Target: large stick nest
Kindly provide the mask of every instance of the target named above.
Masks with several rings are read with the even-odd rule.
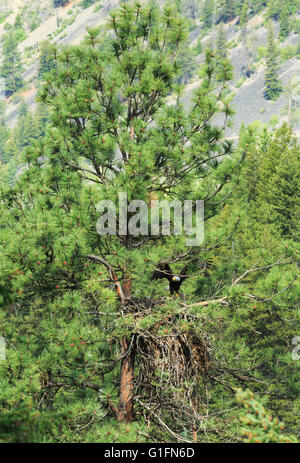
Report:
[[[212,349],[204,334],[196,332],[188,323],[188,316],[183,312],[182,314],[169,314],[146,330],[135,332],[135,338],[134,347],[139,365],[139,374],[135,381],[135,396],[142,398],[152,410],[162,410],[175,416],[181,415],[184,423],[187,417],[195,419],[201,405],[205,408],[206,398],[205,390],[207,376],[212,364]],[[134,314],[136,318],[145,316],[145,311],[152,308],[144,307]]]

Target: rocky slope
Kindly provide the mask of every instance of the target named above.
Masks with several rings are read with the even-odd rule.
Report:
[[[263,24],[264,20],[263,14],[256,16],[249,21],[244,32],[234,21],[225,26],[228,41],[231,45],[229,52],[234,69],[234,79],[231,86],[233,97],[233,105],[236,112],[232,127],[227,134],[231,138],[236,139],[242,121],[246,124],[259,120],[267,124],[276,125],[287,119],[288,109],[288,86],[293,82],[293,94],[290,100],[292,112],[292,122],[295,130],[300,136],[300,116],[297,116],[300,106],[299,96],[300,92],[300,85],[298,81],[300,74],[300,60],[295,56],[283,60],[280,69],[280,78],[285,90],[275,102],[264,99],[264,87],[265,59],[259,57],[258,49],[266,45],[267,31]],[[120,0],[111,0],[103,3],[96,3],[86,9],[82,9],[79,0],[74,0],[64,7],[55,10],[52,6],[52,0],[41,0],[40,2],[44,8],[44,20],[40,26],[28,34],[27,38],[19,44],[19,50],[24,58],[24,66],[26,70],[23,77],[27,83],[27,88],[21,95],[30,107],[34,108],[37,89],[37,76],[39,45],[42,41],[47,39],[59,45],[80,43],[86,32],[86,26],[103,26],[110,10],[119,4]],[[8,125],[13,126],[17,121],[19,101],[10,97],[6,102],[6,114]],[[13,24],[19,8],[29,2],[25,0],[12,0],[10,7],[11,13],[5,22]],[[290,46],[295,47],[298,41],[298,35],[293,33],[279,46],[283,50]],[[254,63],[255,71],[249,78],[245,74],[245,63],[250,57]],[[186,88],[186,99],[188,100],[192,91],[198,84],[196,73]],[[190,38],[191,45],[197,43],[201,29],[200,21],[192,32]],[[217,32],[216,26],[213,31],[202,40],[204,44],[215,40]],[[4,22],[0,26],[0,34],[5,32]],[[194,57],[196,62],[201,62],[202,55]],[[275,32],[279,26],[275,22]],[[59,28],[56,22],[59,17]],[[300,11],[296,16],[300,19]]]

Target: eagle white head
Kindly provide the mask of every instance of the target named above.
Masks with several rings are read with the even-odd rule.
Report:
[[[180,277],[178,276],[173,276],[172,279],[172,281],[177,282],[181,281],[180,280]]]

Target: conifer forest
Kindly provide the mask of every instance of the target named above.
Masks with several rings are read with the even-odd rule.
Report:
[[[300,0],[253,0],[31,0],[0,1],[0,443],[107,443],[111,444],[300,443],[300,255]]]

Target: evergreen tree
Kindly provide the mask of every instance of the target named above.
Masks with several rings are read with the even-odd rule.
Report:
[[[212,26],[213,22],[214,4],[214,0],[205,0],[203,5],[202,12],[202,16],[203,24],[205,28],[210,29]]]
[[[280,16],[280,24],[279,37],[282,42],[289,34],[290,32],[290,14],[286,3],[285,2],[282,6]]]
[[[16,17],[14,25],[12,32],[14,38],[16,42],[20,42],[26,38],[26,35],[23,24],[24,19],[23,19],[21,14],[18,14]]]
[[[23,71],[20,54],[17,49],[17,42],[13,34],[11,32],[7,37],[3,44],[3,56],[2,63],[0,69],[0,74],[5,80],[5,93],[6,97],[11,95],[23,86],[22,73]]]
[[[50,42],[48,41],[43,41],[40,45],[39,67],[38,71],[38,75],[41,79],[46,74],[50,72],[54,67],[55,59],[56,48],[52,46]]]
[[[246,128],[242,125],[239,136],[239,142],[240,146],[248,145],[247,160],[243,168],[243,175],[240,181],[241,194],[244,202],[248,204],[253,204],[253,201],[256,201],[258,194],[257,187],[258,189],[258,174],[261,161],[266,149],[265,146],[269,141],[268,135],[262,127],[261,123],[253,123]]]
[[[7,127],[6,126],[5,120],[6,119],[2,118],[0,120],[0,160],[3,164],[4,163],[7,161],[6,154],[6,144],[9,137],[9,131]]]
[[[64,6],[69,3],[70,0],[53,0],[53,5],[56,9],[58,7]]]
[[[34,120],[35,128],[36,138],[40,138],[44,137],[46,130],[47,125],[49,121],[49,112],[47,106],[43,104],[38,104],[36,110],[34,114]]]
[[[18,160],[19,156],[18,146],[14,136],[12,132],[11,132],[9,137],[5,145],[3,158],[3,162],[7,164],[9,163],[8,169],[6,173],[9,179],[9,184],[11,185],[14,181],[14,176],[16,172],[16,163],[19,159]]]
[[[6,144],[9,137],[9,130],[6,124],[5,113],[5,103],[4,101],[0,101],[0,162],[5,164],[6,160]]]
[[[226,32],[224,27],[221,23],[218,27],[218,31],[216,40],[216,44],[215,49],[216,47],[216,52],[217,58],[222,59],[226,57],[227,55],[227,48],[226,44],[227,44]]]
[[[244,1],[242,0],[235,0],[235,4],[234,8],[235,14],[236,16],[240,16],[241,14],[242,9]]]
[[[248,0],[249,12],[249,16],[252,16],[259,13],[266,8],[268,1],[269,0]]]
[[[219,251],[219,265],[212,278],[226,278],[235,268],[235,274],[239,275],[243,268],[258,265],[265,269],[258,272],[251,271],[236,291],[236,303],[234,311],[224,319],[224,326],[227,320],[231,327],[223,332],[219,326],[219,341],[227,343],[226,351],[232,350],[232,366],[238,347],[244,362],[255,365],[256,374],[262,378],[267,388],[264,392],[258,384],[250,387],[267,401],[267,407],[281,420],[287,424],[282,433],[299,434],[296,423],[298,418],[295,410],[299,409],[299,383],[297,379],[298,362],[293,360],[291,353],[291,345],[299,319],[298,309],[299,289],[297,237],[299,233],[299,227],[295,219],[299,213],[299,187],[295,181],[299,167],[299,146],[286,125],[273,134],[268,133],[262,125],[257,124],[243,130],[240,139],[241,147],[249,144],[245,162],[239,177],[239,182],[230,202],[221,215],[216,218],[215,227],[234,221],[237,216],[240,218],[238,228],[231,240]],[[270,262],[282,262],[268,269]],[[260,433],[258,420],[253,428]],[[252,299],[248,300],[246,294],[252,294]],[[246,346],[246,351],[241,346]]]
[[[272,416],[271,413],[266,410],[260,400],[257,400],[252,392],[248,390],[246,391],[238,390],[237,397],[238,402],[243,405],[246,410],[240,417],[243,427],[241,430],[244,436],[244,443],[269,443],[273,442],[282,443],[297,443],[297,439],[294,435],[288,436],[281,431],[285,429],[285,424]]]
[[[222,130],[210,122],[216,113],[223,111],[226,123],[232,113],[225,96],[229,70],[224,68],[222,85],[215,83],[215,61],[212,53],[207,50],[201,84],[194,96],[193,108],[185,110],[180,95],[180,88],[174,83],[178,70],[175,52],[187,34],[182,20],[169,6],[160,11],[137,4],[133,7],[127,4],[111,14],[110,26],[115,35],[100,38],[100,30],[89,29],[84,45],[62,49],[56,57],[56,69],[41,90],[40,99],[51,108],[51,123],[44,142],[36,141],[24,152],[25,167],[15,186],[3,194],[2,236],[1,247],[6,257],[2,265],[17,271],[15,310],[1,313],[1,326],[12,343],[28,352],[21,369],[18,353],[10,352],[2,377],[11,400],[1,397],[7,419],[26,390],[23,400],[44,424],[45,439],[82,439],[82,434],[74,435],[73,429],[85,429],[85,441],[107,439],[107,427],[102,418],[108,413],[121,423],[133,421],[133,399],[137,413],[145,404],[151,417],[151,406],[148,400],[163,400],[164,405],[158,413],[172,426],[172,410],[180,410],[183,422],[179,427],[192,434],[196,418],[189,403],[189,393],[205,387],[200,374],[188,371],[180,377],[182,388],[168,387],[169,379],[163,375],[153,390],[153,380],[162,357],[152,367],[148,360],[148,331],[163,346],[165,333],[159,330],[179,330],[188,343],[206,346],[196,325],[184,327],[184,319],[176,315],[179,306],[158,295],[165,295],[164,288],[148,281],[147,271],[154,268],[159,259],[173,255],[179,266],[199,255],[199,248],[187,250],[184,236],[97,235],[95,224],[100,216],[96,206],[100,199],[111,199],[117,205],[119,192],[126,192],[130,201],[137,198],[149,204],[151,198],[205,198],[207,216],[214,216],[222,207],[215,199],[228,188],[228,180],[234,175],[236,160],[230,157],[231,145],[222,140]],[[127,438],[136,439],[144,423],[135,422],[127,433]],[[170,105],[167,99],[170,92],[175,92],[175,103]],[[126,428],[119,426],[119,436],[124,437]],[[165,321],[166,312],[174,315]],[[31,376],[31,388],[25,388]],[[182,340],[175,335],[175,344]],[[175,352],[171,343],[169,353]],[[16,338],[16,330],[23,334]],[[116,440],[116,432],[110,439]]]
[[[197,0],[185,0],[184,5],[184,12],[187,17],[193,19],[191,20],[195,20],[197,17],[199,13],[199,1]]]
[[[280,17],[281,10],[282,8],[282,4],[281,0],[269,0],[267,4],[267,18],[270,19],[278,20]]]
[[[282,87],[280,82],[278,78],[278,53],[275,41],[273,24],[269,21],[268,30],[268,39],[267,50],[266,63],[265,84],[265,88],[264,95],[266,99],[272,100],[276,99],[282,91]]]
[[[297,47],[297,56],[299,60],[300,58],[300,34],[297,35],[299,35]]]
[[[275,134],[268,145],[268,149],[260,164],[258,173],[259,175],[257,203],[261,205],[257,210],[261,221],[271,224],[274,229],[280,236],[289,238],[295,241],[299,239],[299,222],[300,200],[299,182],[300,160],[300,147],[288,126],[285,123]]]
[[[23,104],[19,109],[19,116],[17,125],[14,131],[13,130],[13,135],[17,144],[19,152],[20,152],[27,146],[31,145],[34,139],[38,138],[38,131],[35,119],[31,112],[29,112],[28,107],[24,101]]]
[[[232,21],[235,17],[235,1],[233,0],[219,0],[218,3],[217,9],[219,16],[219,21],[226,22],[224,23]]]
[[[45,80],[38,99],[49,107],[50,121],[43,139],[32,139],[22,154],[22,163],[12,185],[1,188],[0,241],[0,271],[14,300],[0,300],[0,333],[7,341],[7,360],[0,364],[0,440],[6,442],[121,442],[162,441],[241,442],[245,440],[236,405],[235,390],[251,387],[256,397],[239,391],[238,400],[250,408],[245,431],[257,433],[265,441],[269,431],[274,433],[273,440],[288,440],[297,430],[296,408],[299,404],[298,364],[291,358],[291,341],[297,326],[299,291],[296,246],[296,213],[285,214],[284,207],[296,210],[298,190],[296,175],[288,176],[288,164],[297,173],[299,149],[286,128],[273,135],[257,124],[242,130],[237,150],[222,136],[232,113],[226,94],[232,72],[225,55],[219,61],[210,50],[206,50],[199,87],[192,97],[192,105],[187,108],[178,81],[180,70],[180,47],[187,35],[185,24],[172,8],[125,3],[111,14],[108,35],[99,29],[89,29],[83,44],[57,50],[54,68]],[[111,200],[119,213],[119,192],[127,193],[126,206],[134,199],[144,200],[151,210],[155,199],[205,200],[205,241],[199,246],[186,247],[186,236],[150,232],[145,236],[133,233],[132,225],[141,226],[132,204],[123,228],[114,235],[97,234],[96,224],[100,215],[99,200]],[[182,297],[169,298],[163,283],[150,281],[147,275],[162,260],[168,260],[175,273],[188,263],[190,276],[184,281]],[[34,118],[23,103],[19,122],[25,125],[27,118],[47,120],[47,113]],[[287,426],[283,430],[274,419],[262,420],[267,408]],[[198,260],[213,257],[213,270],[200,268]],[[213,124],[223,113],[223,129]],[[220,33],[220,47],[227,41]],[[282,194],[278,202],[277,181]],[[253,408],[258,412],[253,426]],[[263,183],[271,190],[265,195]],[[19,135],[10,140],[20,143]]]
[[[248,2],[249,1],[245,0],[242,5],[242,7],[240,17],[240,25],[243,26],[248,20],[248,11],[249,7]]]
[[[226,31],[222,23],[218,27],[218,31],[216,40],[215,49],[216,63],[217,63],[216,67],[217,73],[217,79],[221,81],[223,80],[223,71],[226,67],[226,69],[230,70],[230,76],[232,76],[232,70],[230,62],[228,58],[227,43]]]
[[[82,0],[81,5],[82,3],[83,8],[87,8],[96,2],[96,0]]]

